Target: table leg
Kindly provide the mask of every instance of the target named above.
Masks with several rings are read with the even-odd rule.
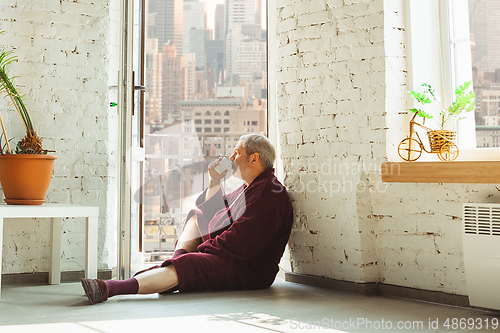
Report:
[[[2,264],[3,260],[2,259],[3,240],[3,219],[4,218],[0,217],[0,301],[1,299],[1,278]]]
[[[60,284],[61,272],[60,268],[61,252],[61,232],[62,218],[52,218],[51,233],[51,246],[52,250],[51,261],[51,268],[49,274],[49,284]]]
[[[90,278],[94,279],[97,278],[97,261],[98,237],[98,217],[88,217],[86,225],[86,265],[85,274],[86,278]]]

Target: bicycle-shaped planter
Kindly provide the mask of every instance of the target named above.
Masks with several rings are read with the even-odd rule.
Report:
[[[401,158],[406,161],[414,161],[420,158],[423,151],[430,153],[437,153],[439,159],[443,161],[454,161],[458,156],[459,150],[454,141],[456,138],[456,131],[444,130],[434,130],[422,125],[426,122],[424,117],[423,124],[420,124],[414,120],[418,113],[417,111],[410,121],[410,132],[409,136],[401,141],[398,147],[398,153]],[[426,130],[428,135],[430,146],[430,150],[427,150],[415,129],[415,125]]]

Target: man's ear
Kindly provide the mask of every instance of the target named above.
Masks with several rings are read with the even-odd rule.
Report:
[[[255,163],[255,162],[259,163],[260,161],[260,155],[257,153],[255,153],[251,155],[250,159],[251,163]]]

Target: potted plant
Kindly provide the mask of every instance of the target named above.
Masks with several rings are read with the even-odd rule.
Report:
[[[448,108],[441,110],[438,109],[435,103],[438,99],[434,89],[428,84],[422,83],[423,93],[412,91],[409,92],[419,104],[432,106],[434,110],[430,112],[436,113],[436,117],[428,113],[421,109],[415,108],[409,110],[414,113],[425,119],[430,119],[434,118],[439,128],[438,130],[432,130],[427,132],[431,148],[431,152],[439,152],[443,144],[450,141],[456,142],[456,131],[449,129],[453,122],[465,119],[464,114],[473,111],[475,106],[474,100],[475,96],[472,90],[472,81],[468,81],[456,88],[454,92],[455,100]]]
[[[0,147],[0,182],[5,195],[5,201],[9,204],[20,204],[39,205],[44,203],[49,184],[52,176],[54,160],[58,157],[47,155],[48,151],[42,148],[42,142],[35,130],[24,101],[24,96],[20,94],[18,89],[14,81],[16,77],[10,76],[9,72],[10,66],[18,58],[12,52],[1,48],[0,53],[0,94],[5,96],[20,115],[26,131],[26,135],[12,149],[10,142],[4,123],[0,114],[0,123],[5,144]],[[0,29],[0,34],[4,32]]]

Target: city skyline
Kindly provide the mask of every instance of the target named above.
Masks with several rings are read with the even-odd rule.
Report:
[[[241,89],[243,93],[239,99],[267,98],[267,51],[266,34],[261,26],[262,0],[225,0],[223,5],[221,0],[212,1],[216,9],[209,14],[207,2],[196,0],[150,0],[148,8],[147,23],[148,47],[146,51],[146,81],[154,83],[153,90],[146,89],[146,120],[158,124],[170,124],[175,121],[179,121],[181,117],[179,105],[180,101],[226,98],[235,99],[236,96],[225,94],[223,98],[217,94],[218,88],[224,86]],[[207,29],[208,17],[213,17],[217,25],[217,31]],[[153,50],[152,45],[156,46],[156,51]]]
[[[500,2],[496,1],[478,0],[469,0],[469,21],[471,40],[473,79],[475,98],[476,146],[479,148],[486,148],[499,147],[500,121],[500,41],[498,37],[500,33],[500,24],[497,18],[500,14]]]

